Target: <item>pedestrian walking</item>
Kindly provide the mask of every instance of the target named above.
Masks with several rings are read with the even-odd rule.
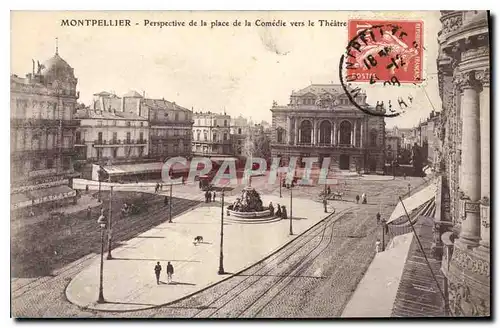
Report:
[[[216,198],[216,193],[214,190],[213,195],[213,202],[215,202]]]
[[[157,262],[157,263],[154,268],[157,284],[158,286],[159,284],[160,275],[162,268],[160,264],[160,262]]]
[[[381,243],[379,239],[377,239],[376,244],[376,251],[377,253],[380,252],[380,247]]]
[[[324,198],[323,199],[324,212],[327,213],[327,201],[326,197]]]
[[[157,183],[155,187],[155,193],[158,193],[159,188],[159,184]]]
[[[356,201],[356,203],[359,204],[360,196],[358,195],[356,195],[356,199],[355,197]]]
[[[364,192],[361,197],[362,201],[362,204],[367,204],[366,194]]]
[[[89,191],[89,185],[86,185],[85,190],[87,194]]]
[[[163,189],[163,183],[162,183],[158,186],[160,186],[160,191],[164,190]]]
[[[90,204],[87,209],[87,219],[91,220],[89,219],[91,219],[91,209]]]
[[[327,188],[327,194],[330,195],[331,193],[331,189],[329,185]]]
[[[168,283],[172,282],[172,277],[174,273],[174,269],[173,265],[169,262],[168,261],[167,268],[167,281]]]
[[[273,217],[274,215],[274,207],[271,201],[269,204],[269,208],[268,206],[270,212],[270,216]]]
[[[380,224],[380,217],[381,217],[380,213],[377,213],[376,216],[377,224]]]
[[[403,173],[404,180],[406,180],[406,172]]]
[[[169,203],[169,201],[168,196],[165,196],[164,199],[164,204],[166,207]]]

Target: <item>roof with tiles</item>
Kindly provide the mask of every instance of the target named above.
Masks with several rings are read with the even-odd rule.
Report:
[[[153,99],[145,98],[142,103],[152,109],[167,110],[187,111],[191,111],[188,109],[178,105],[173,102],[168,101],[164,99]]]

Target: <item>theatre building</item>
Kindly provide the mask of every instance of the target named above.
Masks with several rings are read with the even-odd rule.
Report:
[[[347,170],[365,173],[384,174],[385,124],[383,116],[368,115],[353,105],[344,93],[341,85],[329,84],[313,84],[298,91],[293,91],[290,97],[290,103],[285,106],[280,106],[275,102],[271,108],[272,118],[271,156],[283,158],[282,165],[287,163],[290,156],[295,156],[300,158],[311,157],[318,157],[320,167],[324,157],[331,157],[330,168],[336,170]],[[359,93],[356,100],[360,105],[372,111],[376,110],[366,105],[366,93]]]
[[[76,201],[76,192],[70,188],[72,178],[76,176],[73,166],[74,144],[74,136],[78,121],[73,118],[76,105],[79,94],[76,90],[77,82],[73,68],[61,58],[56,50],[55,55],[43,64],[38,64],[36,68],[33,60],[33,71],[24,78],[14,75],[10,76],[11,95],[11,210],[33,210],[37,214],[49,207],[70,204]]]

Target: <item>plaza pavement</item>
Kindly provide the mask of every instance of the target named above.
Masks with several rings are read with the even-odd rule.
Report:
[[[220,242],[220,222],[221,212],[220,203],[211,203],[200,206],[175,218],[173,223],[164,223],[132,239],[112,251],[114,260],[104,260],[104,295],[106,303],[97,305],[100,261],[99,257],[88,267],[77,274],[67,287],[66,294],[69,301],[84,308],[107,311],[128,311],[149,308],[169,303],[197,292],[234,274],[250,266],[281,247],[330,214],[325,213],[322,204],[309,199],[293,198],[293,236],[289,236],[289,220],[260,224],[243,224],[224,222],[224,268],[228,275],[218,275]],[[263,201],[266,205],[270,202],[284,204],[290,214],[289,199],[271,195],[261,195]],[[166,270],[167,260],[173,264],[175,271],[172,284],[166,284]],[[157,285],[153,268],[158,260],[162,266],[161,284]],[[330,202],[330,206],[335,206],[336,213],[350,207],[353,203],[339,202]],[[199,235],[203,236],[204,242],[196,246],[192,240]],[[235,200],[236,196],[226,197],[227,205]]]

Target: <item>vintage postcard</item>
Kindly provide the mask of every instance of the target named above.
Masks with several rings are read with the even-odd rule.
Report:
[[[490,317],[490,30],[489,11],[462,11],[39,11],[11,11],[10,139],[11,180],[11,316],[15,318],[313,318]]]

